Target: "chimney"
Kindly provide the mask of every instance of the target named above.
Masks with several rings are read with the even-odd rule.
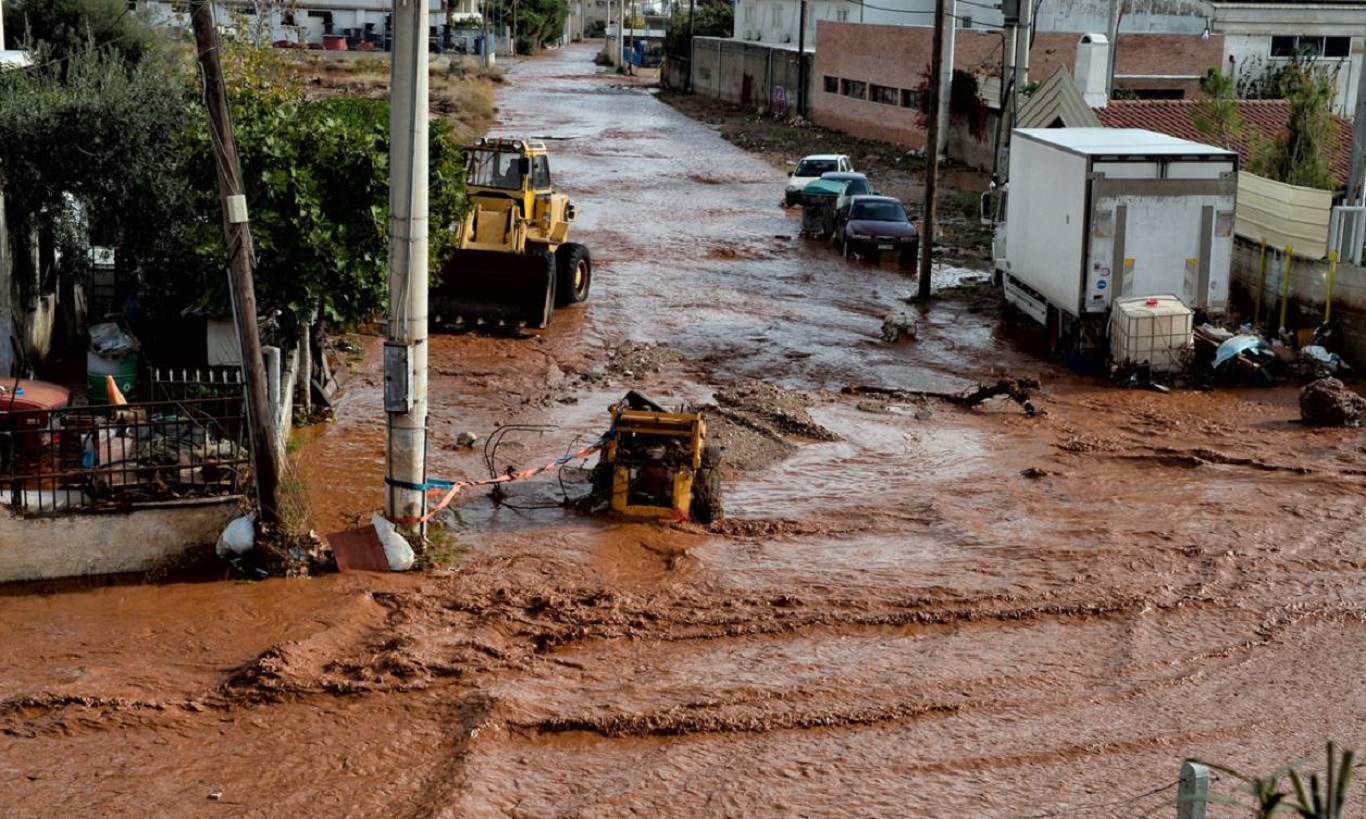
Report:
[[[1089,33],[1083,35],[1077,47],[1074,76],[1076,84],[1087,105],[1093,108],[1104,108],[1108,102],[1106,89],[1110,43],[1105,35],[1097,33]]]

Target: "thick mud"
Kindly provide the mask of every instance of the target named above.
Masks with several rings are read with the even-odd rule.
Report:
[[[847,264],[829,248],[793,238],[798,216],[776,208],[782,173],[590,63],[592,47],[573,47],[516,65],[500,98],[501,132],[553,137],[556,180],[581,203],[577,238],[592,247],[597,275],[589,303],[565,309],[534,339],[440,336],[432,339],[431,475],[483,477],[483,451],[455,447],[456,435],[507,429],[494,468],[535,466],[598,436],[624,390],[638,388],[668,406],[712,404],[718,436],[731,424],[775,450],[726,468],[727,520],[711,525],[626,523],[576,515],[557,504],[578,485],[578,468],[513,486],[502,501],[474,492],[443,517],[439,567],[413,576],[356,574],[254,583],[93,584],[0,590],[0,801],[13,815],[456,816],[1171,816],[1181,760],[1195,755],[1257,774],[1320,751],[1324,739],[1366,748],[1366,583],[1363,433],[1300,423],[1297,389],[1159,393],[1121,390],[1073,376],[1038,355],[1033,328],[1000,320],[989,299],[947,292],[923,311],[902,303],[915,284],[893,269]],[[312,430],[301,469],[323,532],[380,507],[384,440],[377,341],[368,339],[332,423]],[[929,394],[959,394],[1006,376],[1038,379],[1032,418],[1006,396],[970,408]],[[879,340],[881,317],[892,309],[917,311],[918,340],[890,345]],[[846,386],[884,388],[879,398],[842,393]],[[1221,805],[1210,816],[1247,816]]]

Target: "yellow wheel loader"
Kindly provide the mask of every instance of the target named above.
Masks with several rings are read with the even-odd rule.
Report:
[[[440,285],[430,295],[431,314],[439,326],[467,327],[482,324],[541,328],[549,323],[554,307],[585,301],[591,284],[592,264],[587,247],[565,241],[576,209],[567,196],[554,191],[544,141],[502,138],[480,138],[466,152],[466,191],[471,207],[463,223],[456,227],[456,250],[443,267]]]
[[[721,520],[724,515],[721,493],[720,447],[705,445],[706,426],[701,414],[693,412],[669,412],[639,393],[632,391],[611,408],[612,427],[607,442],[592,473],[593,497],[606,498],[611,512],[625,518],[691,521],[706,524]]]

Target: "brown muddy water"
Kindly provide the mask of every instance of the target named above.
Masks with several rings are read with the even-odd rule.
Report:
[[[633,386],[665,402],[708,401],[717,390],[759,380],[805,396],[811,419],[834,435],[786,440],[785,458],[727,475],[728,520],[716,526],[626,524],[576,515],[556,506],[562,485],[552,477],[514,486],[507,506],[475,493],[444,518],[451,567],[413,576],[357,574],[259,583],[173,583],[0,590],[0,803],[15,816],[1170,816],[1181,759],[1195,755],[1258,774],[1319,751],[1325,738],[1363,749],[1366,575],[1362,433],[1300,427],[1293,390],[1167,394],[1125,391],[1072,376],[1032,352],[1030,328],[1001,322],[989,300],[946,296],[922,314],[919,341],[890,345],[879,341],[880,318],[915,287],[894,269],[845,264],[831,249],[796,239],[798,215],[776,207],[783,176],[635,87],[594,71],[589,47],[573,47],[516,65],[500,98],[502,132],[550,139],[557,182],[580,201],[578,234],[597,260],[593,295],[534,339],[437,336],[432,347],[431,474],[482,478],[481,455],[451,446],[461,430],[487,435],[499,424],[550,425],[498,450],[501,461],[534,466],[601,432],[608,403]],[[313,431],[303,463],[321,530],[335,529],[380,506],[383,438],[375,348],[355,368],[335,422]],[[998,374],[1035,375],[1045,384],[1037,418],[1004,401],[971,411],[937,400],[895,402],[840,394],[847,384],[954,390]],[[1219,806],[1211,816],[1250,815]]]

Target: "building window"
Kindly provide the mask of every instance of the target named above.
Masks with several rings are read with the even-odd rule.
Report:
[[[1333,58],[1346,58],[1350,56],[1351,48],[1351,38],[1346,36],[1329,36],[1323,38],[1324,41],[1323,56]]]
[[[882,86],[874,84],[870,86],[870,92],[869,99],[874,102],[884,104],[893,105],[897,105],[899,101],[899,89],[891,87]]]
[[[840,80],[840,93],[845,96],[861,99],[867,99],[867,82],[845,79]]]
[[[783,8],[780,4],[775,2],[771,8],[771,13],[772,27],[779,28],[782,26]]]
[[[900,89],[900,106],[904,108],[913,109],[918,109],[921,107],[920,94],[918,91],[911,89]]]
[[[824,91],[828,93],[837,94],[839,91],[839,80],[837,77],[826,75],[824,78]]]
[[[1345,58],[1350,55],[1351,38],[1343,36],[1272,36],[1269,56],[1281,58],[1310,57]]]
[[[836,22],[848,22],[849,13],[848,9],[839,9],[836,13]]]
[[[744,23],[749,24],[753,24],[755,15],[755,4],[746,4],[744,8]]]

